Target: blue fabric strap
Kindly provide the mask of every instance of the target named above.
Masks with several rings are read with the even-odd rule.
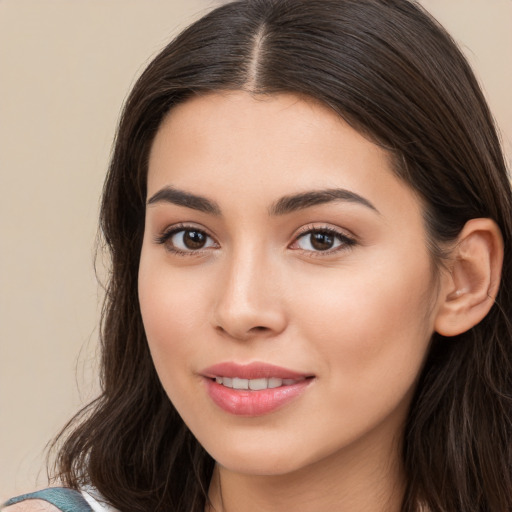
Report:
[[[3,506],[8,506],[23,501],[31,499],[38,499],[46,501],[55,506],[63,512],[93,512],[93,510],[78,491],[67,488],[59,488],[48,488],[32,493],[23,495],[13,498],[6,502]]]

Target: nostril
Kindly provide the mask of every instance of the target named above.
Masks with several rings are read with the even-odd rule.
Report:
[[[272,330],[268,327],[262,326],[255,326],[243,332],[238,332],[235,328],[231,329],[227,329],[223,326],[217,325],[215,328],[217,332],[221,335],[225,335],[239,339],[247,339],[259,334],[264,334],[269,332]]]

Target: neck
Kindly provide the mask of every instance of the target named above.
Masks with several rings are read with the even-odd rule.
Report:
[[[384,450],[382,444],[365,444],[362,452],[361,446],[352,446],[291,473],[280,475],[250,475],[238,473],[217,465],[214,471],[210,488],[211,512],[279,512],[298,509],[302,512],[317,512],[321,510],[342,510],[346,512],[359,512],[363,510],[371,510],[377,512],[399,512],[401,503],[405,480],[400,462],[398,443],[393,443]]]

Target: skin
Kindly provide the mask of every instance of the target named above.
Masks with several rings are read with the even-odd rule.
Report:
[[[4,508],[10,512],[59,512],[58,508],[52,505],[47,502],[40,500],[29,500]]]
[[[219,207],[219,215],[158,199],[148,204],[139,275],[140,305],[152,357],[165,390],[187,425],[217,463],[209,494],[216,510],[237,511],[398,510],[404,481],[398,457],[403,424],[446,290],[446,280],[435,276],[427,248],[420,201],[411,189],[393,174],[389,155],[342,121],[336,114],[314,101],[290,95],[254,96],[244,92],[225,92],[197,97],[173,109],[157,133],[149,159],[148,200],[167,186],[207,198]],[[258,360],[315,376],[304,392],[282,409],[257,417],[239,417],[221,410],[207,394],[202,369],[225,360],[245,364]],[[336,200],[280,215],[270,215],[269,210],[281,197],[318,189],[345,189],[367,200],[373,207],[354,201]],[[163,233],[182,226],[207,234],[205,246],[193,251],[182,245],[182,231],[160,244]],[[333,249],[321,251],[313,248],[308,230],[335,230]],[[185,253],[174,253],[176,247],[184,247]]]

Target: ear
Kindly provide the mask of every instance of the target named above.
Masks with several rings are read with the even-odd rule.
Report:
[[[465,332],[477,324],[487,315],[493,304],[499,288],[503,258],[503,241],[500,229],[493,220],[485,218],[476,218],[467,222],[461,232],[453,249],[449,273],[444,276],[441,288],[440,304],[435,320],[434,327],[435,331],[444,336],[454,336]]]

